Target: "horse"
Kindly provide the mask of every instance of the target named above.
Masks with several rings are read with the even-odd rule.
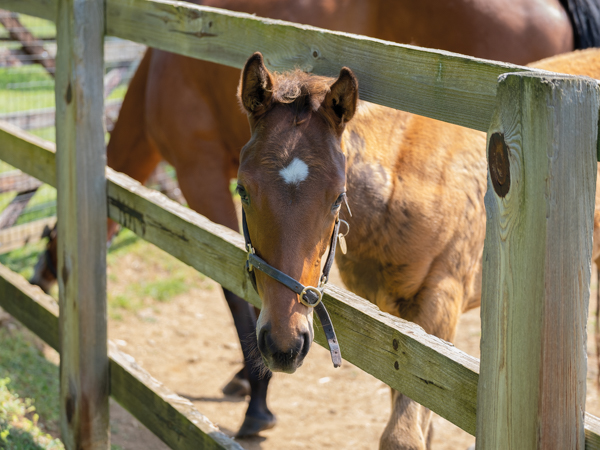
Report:
[[[298,70],[279,74],[269,72],[260,53],[255,53],[247,62],[241,75],[238,96],[250,122],[251,138],[241,151],[237,190],[243,204],[244,228],[251,263],[257,256],[262,266],[252,268],[254,284],[264,304],[257,322],[257,342],[264,364],[272,370],[293,373],[302,363],[313,340],[313,308],[287,284],[260,268],[270,265],[305,286],[319,286],[322,281],[322,259],[338,233],[338,222],[346,221],[347,247],[335,256],[343,283],[352,291],[376,304],[382,311],[417,323],[427,332],[452,343],[461,313],[481,305],[482,258],[486,224],[484,200],[487,184],[486,135],[480,132],[358,100],[358,81],[350,69],[342,67],[338,79],[311,75]],[[397,391],[392,391],[392,414],[379,441],[382,449],[430,449],[432,437],[431,412]],[[533,65],[542,69],[600,78],[600,49],[562,55]],[[600,232],[600,209],[595,210],[595,238]],[[595,239],[594,260],[600,258],[600,241]],[[600,185],[596,192],[596,204],[600,206]]]
[[[160,160],[164,159],[175,167],[181,190],[190,207],[215,222],[239,231],[239,222],[229,188],[230,180],[236,177],[239,164],[239,151],[249,138],[246,117],[237,111],[236,89],[240,70],[148,48],[132,80],[107,148],[107,164],[141,182],[146,181]],[[594,34],[595,28],[587,25],[600,21],[597,6],[585,0],[459,0],[451,2],[432,0],[411,1],[305,0],[298,2],[243,0],[205,0],[197,3],[343,31],[394,41],[443,49],[475,56],[518,63],[525,63],[575,48],[597,45],[600,41]],[[267,407],[266,395],[270,374],[262,378],[251,367],[251,351],[246,338],[255,332],[256,313],[244,300],[224,290],[242,346],[245,365],[224,388],[225,393],[251,396],[244,422],[236,435],[241,437],[255,434],[275,425],[275,417]],[[36,266],[31,282],[48,291],[56,279],[56,244],[52,238]],[[116,223],[108,221],[108,240],[117,232]]]

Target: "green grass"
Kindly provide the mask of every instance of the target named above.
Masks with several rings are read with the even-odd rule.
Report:
[[[0,353],[0,448],[21,449],[62,449],[63,447],[59,440],[53,438],[47,433],[58,434],[59,426],[58,401],[59,371],[57,366],[48,361],[37,347],[33,335],[21,327],[16,327],[10,330],[6,327],[0,327],[0,342],[2,342]]]
[[[33,269],[41,252],[45,249],[46,241],[45,239],[34,244],[28,244],[5,254],[0,255],[0,263],[4,265],[13,271],[28,279],[33,275]]]
[[[53,450],[64,449],[62,442],[52,436],[59,436],[59,368],[47,360],[39,349],[40,340],[19,324],[10,328],[0,326],[0,393],[0,449],[21,450]],[[124,450],[119,446],[111,443],[111,450]]]
[[[53,107],[55,102],[54,93],[54,79],[46,72],[44,68],[38,65],[29,65],[20,67],[0,68],[0,113],[4,113],[44,108]]]
[[[10,391],[8,387],[10,378],[0,379],[0,448],[19,450],[58,449],[65,449],[61,441],[44,432],[38,425],[39,416],[34,412],[36,407],[32,406],[33,401],[27,398],[22,399],[15,393]]]

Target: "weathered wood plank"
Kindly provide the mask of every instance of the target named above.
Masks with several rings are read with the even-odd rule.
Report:
[[[39,17],[56,22],[58,5],[58,0],[0,0],[0,8],[15,12],[21,13],[38,17]]]
[[[60,0],[57,23],[56,106],[57,177],[58,267],[59,302],[61,313],[59,320],[61,357],[60,388],[61,435],[67,449],[109,449],[110,441],[108,400],[109,392],[109,366],[107,345],[106,266],[106,180],[104,170],[106,163],[103,120],[103,86],[104,0]]]
[[[593,224],[597,165],[596,154],[598,127],[599,89],[594,80],[558,75],[508,74],[500,77],[497,109],[488,136],[488,189],[485,199],[488,220],[485,240],[482,305],[481,374],[478,394],[477,449],[583,449],[587,359],[586,348],[586,327],[590,289]]]
[[[600,419],[586,412],[585,417],[585,450],[600,450]]]
[[[219,449],[242,450],[240,445],[223,433],[204,416],[198,412],[190,401],[178,395],[171,391],[136,364],[134,358],[118,350],[116,344],[110,343],[110,352],[111,394],[121,405],[135,416],[150,430],[172,448],[184,450],[209,449]]]
[[[15,226],[4,230],[0,230],[0,254],[3,254],[13,250],[19,248],[28,243],[32,243],[37,242],[42,239],[42,234],[45,228],[48,227],[52,228],[56,220],[55,216],[42,219],[36,221]]]
[[[475,433],[478,372],[478,361],[447,343],[425,333],[420,327],[383,313],[367,301],[337,287],[329,286],[324,297],[342,346],[344,358],[388,384],[427,406],[471,434]],[[246,279],[243,269],[245,258],[243,237],[168,199],[160,193],[145,188],[125,175],[107,169],[109,216],[169,253],[207,275],[260,308],[260,299]],[[590,448],[600,449],[600,428],[593,424],[586,428],[586,441]],[[34,148],[30,142],[24,141],[21,148],[27,155],[37,155],[44,151],[50,159],[55,155],[48,149]],[[2,143],[5,139],[15,142],[7,130],[0,127],[0,159],[5,159],[6,155]],[[26,172],[40,167],[24,156],[18,160],[24,165],[16,167]],[[326,345],[322,332],[316,329],[316,342]],[[53,165],[50,160],[47,170],[51,173]]]
[[[183,449],[217,449],[242,450],[241,446],[219,430],[204,416],[197,411],[190,402],[169,390],[135,363],[134,358],[118,350],[115,345],[109,342],[111,395],[135,417],[172,448]],[[37,287],[31,285],[22,277],[0,264],[0,306],[16,318],[56,350],[59,350],[58,315],[59,311],[57,303]]]
[[[32,130],[54,126],[55,122],[55,108],[44,108],[38,109],[0,114],[0,121],[8,122],[24,130]],[[105,115],[117,116],[122,104],[122,99],[115,99],[106,102],[105,109]]]
[[[59,308],[57,302],[38,287],[30,284],[22,277],[0,263],[0,306],[27,327],[55,350],[59,351],[59,342],[58,319]]]
[[[264,53],[269,69],[281,71],[298,67],[317,74],[335,76],[342,66],[349,65],[359,78],[361,99],[487,132],[493,109],[497,79],[501,73],[534,70],[525,67],[479,59],[444,51],[426,49],[345,33],[338,32],[209,7],[168,0],[107,0],[106,27],[107,34],[139,42],[152,47],[235,67],[241,68],[249,56],[258,50]],[[24,12],[34,0],[26,0],[24,5],[15,5],[13,0],[0,0],[0,7]]]
[[[487,132],[492,114],[498,76],[502,73],[533,69],[473,58],[448,52],[398,44],[366,37],[258,17],[252,15],[181,2],[164,0],[107,0],[107,34],[143,43],[149,46],[234,67],[241,68],[249,56],[256,51],[262,51],[269,68],[278,71],[290,70],[297,67],[322,75],[337,76],[342,66],[349,66],[358,77],[361,99]]]
[[[55,148],[54,144],[26,132],[11,124],[4,122],[0,122],[0,158],[7,163],[14,167],[22,168],[24,172],[51,186],[56,187]]]

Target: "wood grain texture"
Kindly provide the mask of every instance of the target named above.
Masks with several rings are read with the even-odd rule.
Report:
[[[600,450],[600,419],[586,412],[585,417],[585,450]]]
[[[111,395],[135,417],[172,448],[183,449],[217,449],[242,450],[241,446],[219,430],[188,401],[168,389],[135,363],[134,358],[119,351],[115,345],[109,341]],[[59,350],[58,313],[58,305],[51,297],[45,294],[36,286],[32,286],[22,277],[0,264],[0,306],[16,318],[56,350]]]
[[[15,12],[29,15],[43,18],[52,21],[56,21],[58,5],[58,0],[0,0],[0,8]]]
[[[59,341],[58,320],[59,308],[57,302],[38,287],[32,285],[19,275],[13,272],[5,266],[0,263],[0,306],[13,316],[55,350],[59,351]]]
[[[109,366],[107,348],[106,266],[106,182],[104,170],[106,163],[103,120],[103,86],[104,0],[60,0],[57,23],[56,118],[57,217],[58,221],[58,275],[60,314],[61,381],[60,386],[61,437],[67,449],[106,449],[110,448],[108,407],[109,385]]]
[[[36,136],[22,130],[14,125],[0,121],[0,158],[4,161],[12,166],[25,168],[24,172],[51,186],[56,187],[55,150],[55,145]]]
[[[590,291],[593,220],[595,201],[597,128],[598,120],[598,85],[594,80],[564,76],[527,74],[508,74],[500,78],[497,109],[488,137],[500,132],[508,147],[510,178],[510,189],[504,198],[497,195],[491,179],[494,172],[491,166],[486,197],[487,225],[484,255],[482,308],[481,371],[478,402],[477,449],[582,449],[584,445],[584,422],[587,358],[586,351],[586,326]]]
[[[350,66],[359,79],[360,95],[363,100],[483,131],[488,130],[496,94],[497,77],[505,72],[538,71],[530,68],[475,58],[439,50],[433,50],[282,21],[263,18],[257,16],[183,2],[164,0],[107,0],[106,29],[107,34],[131,40],[156,48],[234,67],[241,68],[249,56],[256,51],[262,51],[269,69],[279,71],[300,68],[320,75],[337,76],[342,66]],[[21,11],[25,6],[15,6],[14,0],[0,0],[0,7]],[[44,11],[52,9],[50,3],[58,0],[42,0],[47,2]],[[24,0],[26,4],[34,4],[36,0]]]
[[[324,298],[340,341],[344,358],[389,385],[407,394],[470,433],[475,434],[478,373],[478,361],[448,343],[427,334],[418,326],[381,312],[371,303],[331,284],[327,289]],[[158,193],[142,186],[127,176],[107,169],[109,216],[182,261],[202,272],[260,308],[260,299],[246,279],[243,269],[245,257],[243,236],[214,223]],[[586,415],[586,448],[600,450],[600,426],[594,416]],[[45,172],[52,173],[54,154],[47,148],[33,148],[29,142],[23,140],[22,151],[32,156],[45,151],[50,161]],[[19,142],[0,129],[0,160],[6,157],[2,141]],[[37,166],[26,157],[18,159],[23,165],[16,167],[25,172]],[[316,326],[316,341],[326,347],[326,342],[321,330]]]
[[[197,411],[191,402],[171,391],[136,364],[135,359],[131,356],[119,351],[114,343],[109,342],[111,385],[111,394],[120,404],[137,418],[150,430],[172,448],[184,450],[213,449],[244,450],[241,446],[222,432],[203,415]]]
[[[279,71],[289,70],[297,67],[320,75],[337,76],[342,66],[349,66],[358,77],[361,99],[487,132],[492,114],[498,76],[502,73],[533,69],[473,58],[439,50],[432,50],[312,27],[214,8],[167,0],[107,0],[107,34],[139,42],[152,47],[239,68],[256,51],[262,51],[269,69]]]

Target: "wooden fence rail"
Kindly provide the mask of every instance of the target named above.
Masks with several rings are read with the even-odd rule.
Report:
[[[70,341],[63,339],[68,328],[77,336],[77,321],[90,318],[88,313],[77,320],[75,298],[98,297],[89,307],[102,315],[103,289],[95,279],[64,292],[73,267],[89,278],[92,266],[82,269],[76,261],[84,261],[82,249],[95,258],[103,252],[90,251],[79,234],[98,213],[88,208],[80,219],[66,212],[77,204],[85,210],[87,194],[93,192],[98,206],[107,201],[109,216],[257,306],[261,303],[243,272],[245,256],[242,237],[110,170],[106,170],[107,197],[97,189],[106,179],[95,170],[82,181],[86,158],[94,158],[87,137],[97,138],[101,108],[95,82],[101,71],[89,69],[98,62],[98,25],[104,21],[106,34],[141,42],[149,46],[239,68],[253,51],[262,50],[269,68],[279,71],[296,68],[324,75],[335,75],[349,60],[360,81],[361,99],[483,131],[490,129],[490,177],[486,199],[488,218],[496,217],[486,236],[483,307],[484,325],[483,342],[488,344],[483,381],[477,398],[477,360],[425,332],[420,327],[382,313],[366,301],[332,286],[324,299],[330,309],[346,359],[473,434],[484,448],[596,448],[599,444],[597,419],[583,414],[585,406],[585,320],[589,291],[593,196],[598,145],[598,87],[596,82],[438,51],[424,49],[212,8],[163,0],[0,0],[0,6],[58,21],[63,51],[72,53],[63,64],[74,74],[57,85],[58,164],[63,202],[62,253],[69,257],[58,262],[62,309],[69,317],[61,317],[62,351]],[[48,144],[31,139],[6,125],[0,129],[0,158],[55,186],[53,150]],[[499,75],[509,73],[508,80],[522,80],[508,88],[497,80]],[[498,86],[520,100],[513,102],[497,94]],[[92,233],[96,250],[103,231],[98,226]],[[98,342],[105,328],[100,317],[95,323]],[[63,422],[63,434],[69,438],[68,417]],[[87,22],[96,34],[81,33]],[[90,392],[102,392],[101,378],[97,384]],[[81,50],[89,43],[95,56]],[[77,14],[77,8],[89,8],[89,14]],[[75,357],[67,367],[72,370],[79,362]],[[70,385],[63,382],[61,391],[65,396]],[[512,188],[505,177],[514,175]]]
[[[475,435],[478,375],[479,367],[477,359],[457,349],[450,344],[426,333],[417,325],[381,312],[369,302],[335,286],[329,286],[324,299],[336,328],[345,359],[394,388],[399,390],[471,434]],[[242,267],[246,257],[243,238],[229,229],[214,223],[157,192],[146,188],[128,177],[107,168],[109,217],[130,229],[140,236],[211,278],[257,307],[261,306],[260,299],[247,281]],[[51,185],[55,185],[54,146],[9,124],[0,124],[0,159]],[[588,414],[586,418],[586,448],[600,450],[600,421]],[[327,345],[321,331],[316,329],[316,341],[323,346]]]
[[[110,385],[112,396],[155,434],[173,448],[195,450],[200,448],[207,449],[243,450],[242,447],[222,432],[194,408],[190,401],[169,390],[137,365],[133,357],[119,351],[115,345],[109,342]],[[0,306],[20,321],[54,349],[59,351],[59,337],[58,306],[52,297],[45,294],[38,288],[31,285],[23,278],[0,264]]]
[[[253,52],[259,50],[268,55],[266,63],[270,70],[282,71],[299,68],[321,75],[336,76],[341,67],[352,61],[351,68],[360,80],[360,98],[367,101],[487,132],[494,108],[498,75],[509,72],[540,71],[520,66],[474,58],[439,50],[431,50],[345,33],[338,32],[209,7],[174,1],[154,0],[106,0],[106,33],[164,50],[239,68]],[[2,8],[55,20],[56,0],[0,0]]]

